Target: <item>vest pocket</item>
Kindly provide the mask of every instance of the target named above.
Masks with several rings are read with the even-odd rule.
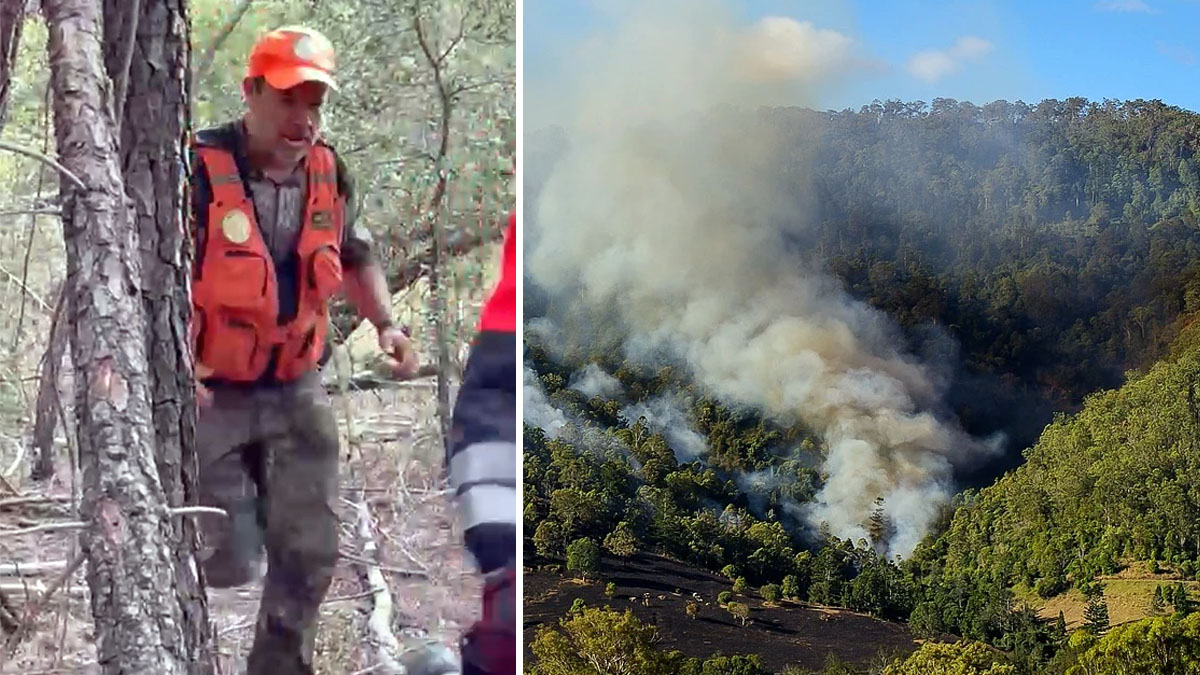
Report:
[[[319,247],[309,258],[308,281],[310,287],[318,301],[323,302],[329,299],[340,287],[343,280],[343,271],[339,253],[336,248],[330,245]]]
[[[290,381],[313,369],[320,357],[320,352],[315,350],[320,325],[314,325],[304,333],[302,339],[286,342],[282,347],[276,373],[277,377],[284,381]]]
[[[220,264],[220,269],[215,271],[208,283],[218,287],[214,295],[216,300],[220,305],[234,309],[255,311],[263,309],[267,305],[268,277],[268,262],[264,257],[248,250],[233,249],[225,251]]]
[[[254,380],[259,374],[260,366],[256,362],[259,340],[258,330],[252,323],[230,316],[216,314],[211,322],[206,322],[205,333],[203,337],[205,348],[200,361],[214,370],[214,376],[237,381]]]

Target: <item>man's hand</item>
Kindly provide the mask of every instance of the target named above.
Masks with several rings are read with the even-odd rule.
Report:
[[[200,363],[196,363],[194,369],[196,399],[198,406],[205,407],[211,404],[213,400],[212,392],[206,386],[202,384],[202,379],[206,378],[213,374],[213,369]]]
[[[392,364],[393,376],[399,379],[410,379],[416,376],[419,368],[419,359],[416,351],[411,341],[399,327],[387,326],[377,332],[380,349],[396,361]]]

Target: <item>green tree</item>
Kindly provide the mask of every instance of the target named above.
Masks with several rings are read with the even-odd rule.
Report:
[[[750,609],[747,604],[738,602],[731,602],[725,607],[733,616],[741,621],[741,625],[744,626],[750,617]]]
[[[571,543],[567,548],[567,570],[579,573],[585,579],[599,570],[600,556],[600,548],[594,541],[588,538],[580,538]]]
[[[771,603],[777,602],[780,598],[780,587],[775,584],[766,584],[760,588],[760,592],[764,600]]]
[[[532,539],[537,553],[544,557],[553,557],[562,555],[564,551],[563,547],[565,543],[561,527],[555,521],[545,520],[537,528]]]
[[[1182,614],[1189,614],[1192,610],[1192,603],[1186,587],[1183,583],[1177,583],[1174,587],[1173,591],[1172,602],[1176,612]]]
[[[610,598],[614,597],[616,593],[616,586],[615,582],[608,582],[605,587],[605,595]]]
[[[1200,672],[1200,612],[1182,617],[1175,615],[1151,618],[1119,625],[1097,640],[1081,643],[1082,649],[1076,649],[1077,654],[1069,658],[1071,662],[1066,670],[1067,675],[1090,675],[1094,673],[1136,673],[1140,675],[1169,675]]]
[[[1164,600],[1163,588],[1161,584],[1157,584],[1155,588],[1151,602],[1151,614],[1159,614],[1164,611],[1166,602]]]
[[[604,608],[585,608],[581,613],[560,620],[558,628],[546,626],[539,628],[529,648],[538,661],[533,670],[537,675],[668,675],[673,672],[666,656],[656,649],[657,630],[639,621],[630,610],[619,612]]]
[[[746,592],[747,588],[747,582],[745,577],[738,576],[734,581],[732,588],[734,593],[742,593]]]
[[[733,595],[732,591],[722,591],[718,594],[717,598],[718,604],[725,605],[732,601]]]
[[[698,675],[770,675],[771,671],[763,666],[761,658],[756,654],[750,655],[718,656],[704,661]]]
[[[1101,634],[1108,629],[1109,624],[1108,605],[1103,595],[1095,595],[1089,599],[1084,611],[1084,628],[1097,635]]]
[[[964,640],[954,643],[928,643],[907,657],[893,662],[883,669],[883,675],[1016,675],[1016,667],[1007,662],[1003,654],[979,642]]]
[[[637,539],[627,522],[623,521],[618,524],[616,528],[605,537],[604,542],[604,548],[614,555],[620,557],[629,557],[633,555],[637,552]]]
[[[799,579],[796,575],[793,574],[783,577],[781,592],[784,597],[791,599],[798,599],[800,595]]]

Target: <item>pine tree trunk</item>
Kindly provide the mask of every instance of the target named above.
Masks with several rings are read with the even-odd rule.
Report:
[[[190,52],[186,0],[104,0],[105,34],[105,61],[110,78],[126,96],[115,108],[124,114],[120,129],[120,154],[126,192],[132,201],[142,261],[142,302],[147,323],[146,346],[158,475],[169,505],[173,507],[196,503],[197,461],[194,444],[196,413],[188,337],[190,310],[190,241],[185,224],[184,164],[190,120]],[[176,517],[173,529],[177,602],[181,610],[187,655],[197,664],[192,672],[211,673],[213,669],[206,595],[193,563],[198,538],[191,518]]]
[[[88,560],[87,571],[99,664],[104,675],[175,675],[189,672],[184,622],[173,587],[175,578],[172,524],[154,456],[155,439],[141,295],[141,261],[132,211],[126,202],[109,102],[109,81],[103,68],[100,0],[45,0],[43,7],[49,29],[49,56],[56,142],[61,163],[85,183],[84,190],[64,182],[64,235],[67,257],[67,303],[75,378],[76,420],[84,485],[81,519],[89,524],[80,539]]]

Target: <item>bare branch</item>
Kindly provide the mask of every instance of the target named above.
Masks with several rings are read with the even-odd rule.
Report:
[[[119,139],[123,128],[124,110],[128,88],[129,75],[136,43],[137,30],[140,18],[140,8],[141,0],[126,0],[126,26],[127,30],[122,45],[123,51],[121,55],[120,67],[114,82],[113,93],[113,101],[114,119]]]
[[[52,167],[69,180],[77,187],[82,190],[86,190],[87,187],[82,180],[57,161],[45,154],[35,151],[4,141],[0,140],[0,149],[4,149],[36,159]]]
[[[4,530],[0,530],[0,538],[45,532],[84,529],[89,525],[83,521],[64,521],[55,523],[46,523],[32,527]],[[171,508],[167,510],[170,515],[199,515],[204,514],[227,515],[227,512],[220,508],[196,506]]]
[[[451,41],[444,51],[438,57],[437,62],[439,67],[443,66],[446,60],[454,49],[463,41],[465,34],[465,28],[468,12],[464,11],[460,18],[460,22],[456,36]]]
[[[62,211],[57,209],[28,209],[24,210],[20,210],[0,211],[0,217],[14,217],[28,215],[37,216],[41,215],[58,217],[62,217]]]
[[[48,313],[53,313],[53,308],[46,303],[42,298],[35,293],[26,285],[25,281],[0,264],[0,272],[16,283],[25,293],[28,297],[32,299],[44,310]]]
[[[452,99],[463,93],[479,89],[490,86],[502,84],[509,84],[512,82],[510,78],[504,77],[491,78],[457,86],[451,90],[449,95]]]
[[[196,80],[204,77],[212,66],[217,52],[235,29],[252,5],[252,0],[241,0],[240,4],[234,10],[233,14],[219,32],[198,63],[195,72]]]

